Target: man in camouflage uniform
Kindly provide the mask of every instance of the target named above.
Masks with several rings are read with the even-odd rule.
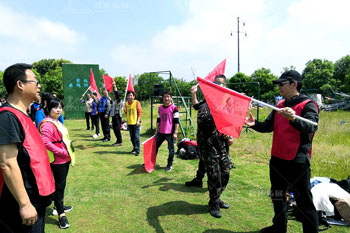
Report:
[[[227,152],[225,143],[228,137],[219,133],[214,122],[211,112],[205,100],[198,102],[196,95],[197,86],[193,86],[191,89],[193,108],[198,111],[197,118],[197,124],[198,128],[197,137],[199,156],[204,163],[208,178],[208,186],[210,201],[209,200],[210,213],[213,217],[220,218],[221,216],[220,208],[229,208],[229,205],[220,200],[220,196],[226,187],[229,179],[231,164],[231,159]],[[226,77],[223,75],[219,75],[214,78],[214,83],[223,86],[225,85]]]

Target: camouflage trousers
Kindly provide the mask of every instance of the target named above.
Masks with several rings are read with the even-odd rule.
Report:
[[[220,196],[225,189],[228,183],[230,175],[230,170],[232,166],[231,158],[230,158],[229,154],[225,153],[226,154],[222,154],[215,152],[211,152],[203,148],[203,150],[200,149],[199,154],[200,158],[204,163],[208,178],[207,185],[208,185],[209,195],[210,200],[208,205],[213,205],[218,204],[219,200],[220,200]]]

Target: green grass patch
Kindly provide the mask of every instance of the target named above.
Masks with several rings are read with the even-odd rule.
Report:
[[[203,188],[189,188],[184,186],[184,182],[193,178],[198,167],[198,160],[185,161],[175,158],[173,171],[166,173],[164,169],[167,163],[168,152],[166,142],[161,147],[158,155],[156,168],[151,174],[147,174],[142,167],[143,162],[142,151],[139,157],[128,153],[132,148],[128,131],[122,131],[123,141],[123,146],[119,147],[110,146],[116,141],[113,134],[111,142],[105,143],[92,138],[93,131],[85,131],[85,120],[66,120],[65,123],[68,128],[76,149],[77,162],[75,167],[70,168],[65,195],[65,204],[74,206],[73,211],[67,214],[71,227],[64,232],[207,232],[256,232],[263,227],[270,225],[273,214],[272,204],[268,195],[270,187],[268,165],[270,154],[272,134],[261,134],[253,131],[243,132],[240,139],[235,140],[229,151],[236,168],[231,170],[231,177],[227,188],[221,198],[230,205],[230,209],[222,211],[223,218],[217,220],[209,215],[207,205],[209,201],[206,180]],[[321,112],[320,127],[314,138],[314,142],[312,162],[312,176],[327,176],[337,179],[344,179],[349,175],[350,135],[350,118],[348,112]],[[150,105],[143,104],[143,111],[141,135],[141,143],[155,132],[150,130]],[[51,205],[47,213],[46,226],[46,232],[62,232],[57,225],[57,216],[50,215]],[[301,232],[301,224],[291,219],[288,224],[288,232],[293,233]],[[333,233],[349,232],[347,228],[333,226],[326,232]],[[267,116],[270,111],[262,110],[262,116]],[[153,115],[157,116],[157,108],[154,107]]]

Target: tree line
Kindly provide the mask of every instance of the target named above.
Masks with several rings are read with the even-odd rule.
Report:
[[[350,55],[347,55],[334,62],[324,59],[315,59],[308,61],[302,73],[303,81],[303,89],[308,92],[316,92],[328,96],[335,92],[342,92],[350,94]],[[259,97],[259,87],[260,89],[260,99],[264,101],[273,102],[275,96],[279,95],[278,87],[272,84],[272,80],[278,79],[279,76],[273,74],[270,69],[264,67],[254,71],[250,76],[240,72],[231,77],[227,77],[228,79],[227,84],[229,88],[244,93],[249,96]],[[55,93],[59,98],[64,99],[63,88],[62,63],[72,63],[71,61],[63,59],[42,59],[33,63],[33,71],[36,75],[42,87],[40,90]],[[169,78],[156,73],[144,73],[140,75],[134,75],[133,80],[136,95],[139,100],[147,100],[154,95],[155,84],[162,84],[164,90],[171,90],[174,95],[178,95],[173,82]],[[188,81],[180,78],[172,77],[175,81],[182,96],[191,96],[190,88],[197,83],[196,80]],[[123,95],[127,84],[127,77],[121,76],[115,76],[116,85]],[[107,71],[102,68],[99,71],[100,84],[104,83],[103,82],[102,74],[108,75]],[[6,91],[3,85],[0,85],[0,97],[6,97]],[[281,72],[296,68],[292,66],[283,68]],[[0,71],[0,80],[2,84],[3,71]]]

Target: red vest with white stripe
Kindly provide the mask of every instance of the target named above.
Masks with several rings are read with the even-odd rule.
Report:
[[[274,127],[273,140],[271,154],[273,156],[285,160],[293,160],[296,156],[300,143],[300,131],[297,130],[290,125],[289,120],[276,112],[274,120]],[[300,116],[306,104],[312,101],[308,99],[292,107],[291,108],[295,111],[295,115]],[[285,107],[285,100],[280,100],[276,106],[276,107],[281,108]],[[311,148],[309,154],[311,159]]]
[[[55,189],[54,181],[50,166],[49,158],[44,144],[38,130],[29,116],[26,115],[22,112],[14,108],[10,107],[0,107],[0,112],[8,111],[14,114],[20,122],[23,129],[24,139],[23,146],[27,152],[30,158],[30,166],[34,175],[40,196],[47,196],[53,193]],[[4,183],[4,179],[0,168],[0,196]]]

